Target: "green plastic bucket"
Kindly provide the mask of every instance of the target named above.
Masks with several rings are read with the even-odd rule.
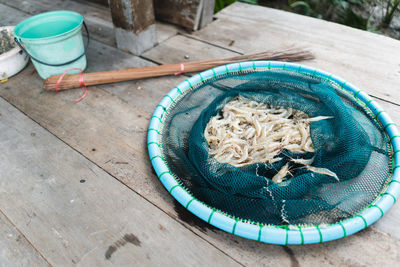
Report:
[[[19,46],[29,54],[38,73],[44,80],[52,75],[62,74],[66,70],[72,68],[79,68],[83,70],[86,68],[86,59],[81,30],[83,24],[87,30],[83,20],[83,16],[78,13],[70,11],[53,11],[39,14],[31,17],[19,23],[14,29],[15,40]],[[79,73],[78,69],[69,73]]]

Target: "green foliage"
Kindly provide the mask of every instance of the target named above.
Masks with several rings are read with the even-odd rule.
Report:
[[[305,1],[288,0],[288,5],[291,11],[298,13],[344,24],[353,27],[365,30],[369,30],[370,27],[368,23],[370,17],[363,16],[354,12],[352,7],[365,5],[370,7],[371,6],[378,3],[385,8],[380,27],[388,27],[394,16],[395,12],[400,9],[400,0],[380,0],[382,1],[374,0],[325,0],[321,1],[315,0],[303,0]]]
[[[351,27],[358,28],[364,30],[368,30],[368,19],[356,14],[349,8],[348,8],[344,11],[345,13],[341,15],[339,15],[340,19],[340,21],[339,22],[343,24]]]
[[[368,18],[365,18],[360,15],[356,14],[351,8],[352,5],[361,5],[367,0],[327,0],[323,1],[313,0],[297,1],[289,0],[288,3],[291,11],[302,14],[319,18],[326,20],[333,21],[353,27],[362,29],[366,30],[368,26]]]
[[[214,13],[216,13],[220,11],[220,10],[233,3],[237,1],[235,0],[215,0]],[[259,2],[256,0],[239,0],[240,2],[244,2],[250,4],[256,4]]]
[[[313,11],[311,7],[307,2],[303,1],[294,1],[296,2],[289,3],[290,8],[293,9],[297,7],[303,7],[304,9],[304,14],[310,16],[311,12]]]
[[[225,7],[235,2],[235,0],[215,0],[214,13],[216,13],[223,9]]]
[[[283,8],[287,7],[286,10],[305,15],[339,23],[356,28],[367,30],[374,32],[378,32],[382,31],[389,26],[396,12],[400,10],[400,0],[286,0],[288,1],[282,0],[284,5]],[[275,7],[272,3],[277,1],[263,0],[215,0],[215,13],[236,1],[252,4],[257,4]],[[376,21],[376,18],[371,19],[373,7],[377,5],[383,8],[381,17],[382,17],[381,21]],[[283,7],[280,3],[279,8]]]
[[[400,4],[400,0],[396,0],[392,1],[393,0],[387,0],[386,10],[385,15],[382,22],[382,26],[384,27],[388,27],[393,18],[394,14],[399,8]]]

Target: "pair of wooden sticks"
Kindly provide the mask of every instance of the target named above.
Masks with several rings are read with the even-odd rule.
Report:
[[[178,73],[186,73],[197,72],[222,65],[237,62],[260,60],[268,60],[291,61],[293,62],[312,59],[314,58],[313,54],[308,51],[299,49],[292,48],[292,49],[277,51],[265,52],[249,55],[242,55],[229,58],[200,61],[183,63],[162,65],[137,68],[129,68],[118,70],[88,73],[83,73],[83,81],[86,86],[104,84],[132,80],[170,75]],[[69,75],[65,75],[59,83],[60,75],[53,75],[44,81],[43,88],[47,90],[54,91],[56,90],[57,82],[59,84],[57,90],[63,90],[81,87],[80,74],[73,74]]]

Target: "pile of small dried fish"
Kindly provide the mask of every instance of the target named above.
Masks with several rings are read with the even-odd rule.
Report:
[[[4,29],[0,31],[0,54],[2,54],[10,50],[16,46],[16,45],[13,39],[13,33],[8,31],[7,29]]]
[[[240,167],[256,163],[274,163],[283,159],[277,156],[285,149],[294,153],[314,152],[310,135],[309,125],[311,121],[317,121],[327,119],[331,119],[333,117],[321,116],[309,118],[304,112],[285,107],[272,106],[254,101],[238,96],[223,107],[222,113],[211,118],[206,127],[204,133],[206,139],[209,145],[209,153],[218,161],[224,163],[228,163],[236,167]],[[302,164],[308,169],[314,172],[326,174],[337,178],[335,174],[326,169],[318,168],[311,166],[313,160],[309,160],[293,159],[294,163]],[[279,171],[274,180],[278,182],[282,181],[289,171],[289,163]]]

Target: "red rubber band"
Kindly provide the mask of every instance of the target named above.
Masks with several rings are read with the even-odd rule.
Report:
[[[184,73],[184,64],[182,63],[180,63],[180,71],[175,73],[174,74],[174,75],[178,75]]]
[[[85,98],[87,94],[87,88],[85,84],[83,79],[84,75],[84,71],[82,69],[78,68],[73,68],[65,70],[63,73],[62,73],[57,81],[55,91],[58,92],[58,88],[62,80],[66,74],[68,72],[72,70],[80,70],[81,72],[79,78],[79,84],[82,88],[83,86],[85,90],[82,96],[74,101],[74,102],[78,102]]]

